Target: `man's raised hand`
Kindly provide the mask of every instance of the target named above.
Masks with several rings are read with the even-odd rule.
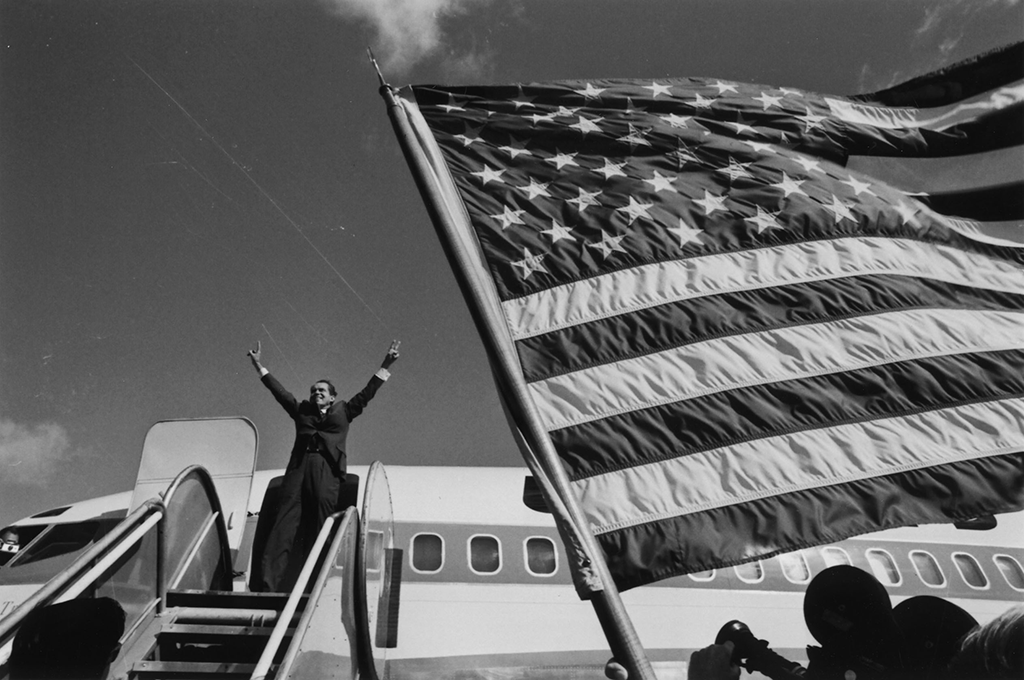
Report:
[[[248,351],[247,354],[250,358],[254,366],[258,369],[261,367],[260,361],[261,355],[261,342],[257,340],[257,344],[256,348]]]
[[[386,369],[396,361],[400,357],[399,351],[400,341],[397,340],[393,340],[382,364],[382,367]]]

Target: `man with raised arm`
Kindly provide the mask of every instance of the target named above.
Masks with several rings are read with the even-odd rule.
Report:
[[[388,369],[399,357],[399,341],[393,341],[379,369],[361,391],[348,401],[338,400],[336,389],[329,380],[319,380],[311,386],[309,400],[299,401],[260,363],[261,345],[247,353],[264,384],[295,423],[296,437],[280,490],[278,509],[261,558],[262,573],[249,583],[253,592],[283,592],[291,589],[289,565],[294,558],[305,560],[321,527],[329,516],[338,510],[339,493],[346,474],[346,439],[350,422],[359,415],[390,375]]]

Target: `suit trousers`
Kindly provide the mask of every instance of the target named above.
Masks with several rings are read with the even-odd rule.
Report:
[[[341,480],[326,457],[320,453],[306,452],[296,467],[286,471],[281,487],[277,513],[268,537],[262,560],[263,583],[259,590],[266,592],[289,592],[293,587],[298,574],[310,552],[317,536],[326,519],[337,510]]]

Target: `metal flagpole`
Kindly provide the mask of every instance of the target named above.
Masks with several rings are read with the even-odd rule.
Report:
[[[405,112],[381,74],[372,53],[367,51],[380,80],[380,92],[385,101],[397,137],[445,252],[464,296],[471,301],[470,310],[501,387],[506,388],[502,398],[524,427],[533,452],[540,460],[526,461],[540,466],[540,471],[554,488],[541,484],[548,504],[560,504],[564,509],[563,513],[553,512],[567,550],[576,550],[579,569],[586,573],[586,590],[582,591],[577,580],[577,592],[591,602],[615,658],[627,668],[631,680],[657,680],[595,540],[569,484],[566,473],[534,414],[534,408],[520,380],[516,380],[516,361],[514,355],[498,341],[489,324],[489,305],[483,289],[466,274],[470,261],[467,253],[446,236],[457,231],[436,183],[431,180],[428,161],[413,132]]]

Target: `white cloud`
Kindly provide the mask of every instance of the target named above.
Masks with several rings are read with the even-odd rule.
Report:
[[[9,420],[0,419],[0,482],[29,486],[44,486],[70,457],[70,441],[65,428],[55,423],[45,423],[32,426],[22,425]]]
[[[374,27],[379,43],[371,46],[389,76],[406,71],[419,60],[436,52],[443,42],[442,19],[464,13],[470,6],[486,4],[490,0],[321,0],[329,9],[342,16],[365,20]]]

